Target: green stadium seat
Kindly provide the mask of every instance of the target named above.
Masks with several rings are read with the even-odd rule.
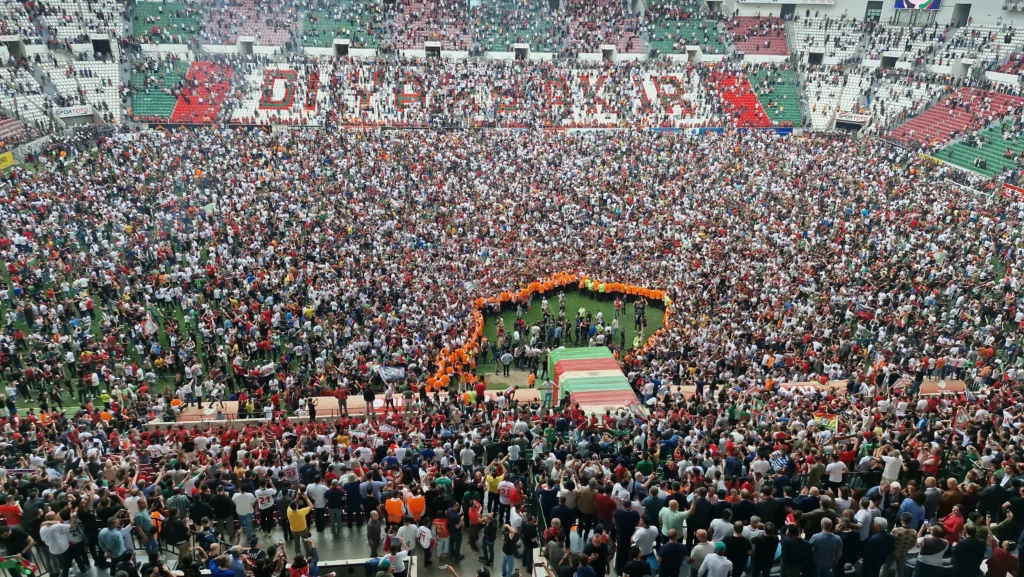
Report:
[[[187,5],[182,2],[157,2],[141,1],[136,4],[135,16],[133,22],[133,32],[136,37],[145,39],[153,43],[185,43],[200,32],[202,16],[201,12],[194,9],[190,12]]]
[[[511,45],[518,42],[528,43],[533,52],[555,52],[560,49],[563,36],[553,24],[550,15],[546,14],[542,6],[546,0],[534,0],[525,4],[507,0],[483,0],[477,11],[478,30],[476,40],[488,51],[504,52],[511,51]]]
[[[137,92],[133,98],[133,115],[137,117],[147,116],[162,117],[170,117],[177,101],[177,97],[167,93],[164,89],[173,89],[178,86],[182,78],[188,73],[189,62],[176,62],[171,71],[163,71],[158,74],[139,72],[133,72],[131,76],[131,84]]]
[[[177,101],[177,97],[159,91],[149,90],[135,95],[133,99],[133,114],[138,117],[151,116],[165,118],[169,118],[173,112]]]
[[[973,171],[988,177],[998,174],[1007,168],[1017,168],[1017,161],[1003,157],[1007,149],[1012,150],[1018,157],[1024,149],[1024,142],[1004,139],[1002,135],[1003,129],[1003,124],[998,124],[992,128],[981,131],[978,136],[986,143],[981,147],[963,142],[956,142],[947,146],[934,155],[940,160]],[[987,160],[987,165],[985,169],[974,166],[974,160],[980,158]]]
[[[362,48],[375,49],[378,45],[378,34],[382,26],[383,19],[381,5],[370,0],[342,0],[339,7],[328,9],[316,9],[307,11],[303,27],[302,45],[307,47],[330,48],[336,38],[351,40],[351,48]]]
[[[799,78],[795,72],[787,70],[777,70],[773,72],[767,68],[751,67],[747,70],[748,78],[759,100],[773,122],[777,124],[788,123],[799,126],[802,120],[802,113],[800,97]]]
[[[681,9],[675,6],[670,12],[665,5],[653,3],[650,10],[651,25],[649,38],[651,47],[664,54],[684,54],[686,45],[700,45],[705,52],[715,54],[725,54],[726,48],[721,34],[717,29],[717,22],[699,17],[700,7],[695,3],[687,3]]]

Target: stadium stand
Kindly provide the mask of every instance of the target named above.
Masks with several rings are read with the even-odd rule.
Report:
[[[566,0],[564,5],[567,15],[569,42],[575,52],[592,53],[597,52],[601,44],[614,44],[620,53],[645,53],[645,47],[639,31],[639,21],[634,15],[624,10],[619,0]]]
[[[41,62],[38,66],[44,78],[53,85],[62,105],[88,104],[109,122],[120,122],[122,113],[120,91],[119,65],[112,62],[90,62],[86,61],[66,62],[50,62]]]
[[[969,134],[962,141],[953,143],[934,155],[941,160],[991,177],[1004,171],[1018,168],[1024,158],[1024,144],[1021,140],[1021,132],[1019,124],[1008,120],[988,129]]]
[[[830,128],[839,103],[840,96],[843,90],[843,82],[844,78],[842,68],[834,66],[826,66],[816,68],[807,74],[804,90],[810,117],[811,129],[822,130]]]
[[[74,71],[85,100],[89,104],[109,122],[120,122],[122,116],[120,70],[118,64],[113,62],[74,62]]]
[[[649,23],[648,30],[651,49],[655,49],[664,54],[684,54],[686,45],[699,45],[704,52],[711,54],[723,54],[727,51],[723,34],[719,31],[717,21],[704,17],[701,3],[687,1],[680,3],[668,0],[654,3],[649,7],[645,17]]]
[[[889,69],[884,71],[880,79],[872,84],[865,85],[865,96],[870,107],[874,132],[888,130],[897,125],[908,117],[926,109],[931,102],[946,93],[945,84],[940,76]]]
[[[230,89],[233,70],[231,66],[206,62],[192,62],[184,81],[182,90],[170,119],[171,122],[191,124],[208,123],[217,120],[221,108]]]
[[[732,37],[732,41],[737,51],[747,54],[770,55],[788,55],[787,36],[785,30],[784,22],[778,17],[740,16],[731,18],[726,21],[726,26]]]
[[[186,44],[200,33],[202,25],[202,7],[185,2],[177,2],[147,1],[143,0],[136,3],[133,21],[133,30],[134,36],[144,42],[160,44],[168,43],[181,44]]]
[[[801,125],[802,113],[800,99],[800,85],[799,78],[796,72],[776,65],[753,65],[746,68],[748,79],[762,106],[774,124],[782,126],[797,126]]]
[[[398,49],[422,49],[426,41],[437,41],[441,43],[441,48],[445,50],[467,51],[472,47],[473,35],[466,3],[455,0],[401,0],[399,11],[394,17],[394,42]]]
[[[373,49],[377,48],[384,21],[384,14],[382,4],[370,0],[343,0],[340,4],[325,2],[317,2],[305,12],[301,43],[303,46],[327,48],[332,46],[334,39],[349,39],[351,48],[364,48]]]
[[[31,73],[22,67],[0,67],[0,108],[8,112],[14,118],[39,126],[47,120],[47,100],[42,87]]]
[[[36,25],[32,22],[28,13],[21,2],[7,1],[0,3],[0,35],[21,35],[27,43],[40,43],[40,36]]]
[[[976,58],[990,64],[999,64],[1013,53],[1020,52],[1024,45],[1024,34],[1017,30],[1011,25],[998,26],[972,25],[966,27],[958,28],[949,35],[946,42],[938,52],[939,62],[947,64],[952,60],[967,58]]]
[[[797,51],[821,53],[827,58],[837,58],[844,61],[855,54],[863,36],[863,22],[855,19],[839,18],[800,18],[794,24],[794,45]]]
[[[56,40],[74,42],[86,42],[90,33],[107,34],[114,38],[119,38],[125,35],[124,3],[117,0],[64,0],[57,2],[38,2],[32,12],[39,23],[47,28],[51,37]]]
[[[485,51],[512,51],[512,43],[528,43],[532,51],[541,52],[560,52],[565,36],[564,24],[561,19],[547,9],[548,0],[483,0],[475,10],[476,29],[475,34],[476,41]]]
[[[911,61],[928,58],[944,40],[945,30],[936,24],[931,26],[924,27],[918,26],[908,26],[879,23],[875,27],[870,36],[870,43],[868,51],[868,57],[875,60],[881,59],[883,55],[896,56],[902,60]]]
[[[760,128],[772,126],[772,122],[753,90],[746,75],[739,72],[728,70],[722,71],[714,70],[710,78],[710,84],[721,98],[726,111],[735,119],[736,126]]]
[[[295,17],[295,9],[290,5],[258,0],[230,0],[226,6],[216,7],[209,11],[203,36],[205,43],[234,45],[240,36],[256,37],[260,45],[269,46],[283,46],[291,40],[291,36],[297,25]]]
[[[980,129],[1008,114],[1011,110],[1019,108],[1024,104],[1024,98],[1004,93],[962,87],[925,112],[893,130],[889,135],[891,139],[905,144],[916,143],[931,149],[942,146],[956,136]]]
[[[1024,66],[1024,53],[1018,53],[1010,55],[1010,56],[1007,62],[1006,62],[999,67],[999,72],[1010,74],[1019,74]]]
[[[145,121],[164,120],[170,118],[177,102],[176,93],[189,68],[188,62],[172,58],[162,59],[151,58],[139,61],[135,63],[131,77],[131,84],[133,92],[132,105],[132,115],[136,120]]]
[[[847,112],[858,113],[862,111],[865,96],[864,92],[865,88],[871,84],[870,71],[857,68],[851,68],[847,70],[843,79],[843,89],[839,96],[836,108],[838,112]]]
[[[29,139],[29,135],[37,133],[39,131],[33,131],[25,122],[10,118],[0,116],[0,151],[8,149]]]

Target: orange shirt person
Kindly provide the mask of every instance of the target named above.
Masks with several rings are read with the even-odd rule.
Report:
[[[410,515],[418,525],[425,512],[425,497],[421,494],[417,493],[409,497],[406,504]]]

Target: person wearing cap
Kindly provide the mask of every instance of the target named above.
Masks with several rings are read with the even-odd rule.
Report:
[[[382,558],[378,561],[377,568],[376,577],[386,577],[393,574],[393,569],[390,560],[387,558]]]
[[[715,546],[714,554],[709,555],[705,557],[697,573],[697,577],[732,577],[733,569],[733,564],[726,556],[726,545],[719,541]]]

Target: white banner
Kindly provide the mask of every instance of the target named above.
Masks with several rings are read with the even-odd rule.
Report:
[[[867,123],[870,119],[870,115],[861,114],[845,112],[837,113],[836,120],[842,122]]]
[[[55,108],[54,111],[58,118],[63,118],[92,115],[92,109],[90,105],[78,105],[80,106],[75,106],[59,108]]]

